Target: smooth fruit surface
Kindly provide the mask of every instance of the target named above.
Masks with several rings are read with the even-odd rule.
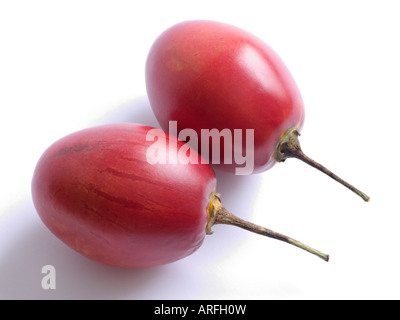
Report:
[[[297,86],[292,76],[280,58],[270,47],[257,37],[236,27],[219,22],[198,20],[182,22],[167,29],[156,39],[149,52],[146,64],[146,86],[152,108],[163,129],[167,131],[169,121],[177,121],[178,131],[187,128],[195,129],[200,138],[202,129],[242,129],[254,129],[254,173],[264,171],[275,165],[274,153],[281,137],[290,129],[301,130],[304,119],[304,106]],[[223,158],[219,167],[232,172],[238,164],[223,164]],[[245,139],[241,139],[241,145],[234,145],[234,149],[246,150]]]
[[[174,164],[149,164],[146,158],[146,152],[153,141],[146,141],[146,135],[152,128],[147,126],[132,124],[115,124],[89,128],[69,135],[57,141],[46,150],[37,164],[32,181],[32,193],[34,204],[40,217],[48,228],[60,239],[72,248],[91,259],[109,265],[128,268],[153,266],[172,262],[191,254],[200,247],[206,234],[207,210],[210,193],[215,190],[216,178],[212,168],[206,164],[181,164],[179,160]],[[175,140],[170,147],[173,153],[184,143]],[[169,145],[170,137],[166,133],[166,149]]]

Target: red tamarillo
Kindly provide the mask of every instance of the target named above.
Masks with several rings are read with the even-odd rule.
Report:
[[[99,126],[86,129],[70,134],[52,144],[43,154],[37,163],[32,182],[32,195],[35,207],[40,217],[49,230],[65,243],[88,258],[108,265],[127,268],[147,267],[169,263],[185,257],[193,253],[201,246],[206,235],[211,233],[211,227],[215,224],[230,224],[295,245],[314,254],[327,261],[328,256],[293,239],[237,218],[222,206],[219,194],[215,193],[216,177],[210,164],[187,162],[187,154],[200,158],[199,154],[184,143],[158,129],[142,125],[125,123]],[[173,152],[177,160],[173,163],[154,163],[154,157]],[[152,149],[157,141],[157,150]]]
[[[291,74],[279,56],[263,41],[251,34],[236,27],[219,22],[198,20],[182,22],[167,29],[156,39],[149,52],[146,64],[146,84],[150,103],[156,117],[164,130],[168,130],[169,121],[177,121],[178,131],[187,128],[194,129],[200,138],[203,129],[230,130],[254,129],[254,146],[250,146],[246,139],[235,139],[231,151],[233,155],[241,154],[242,150],[253,151],[252,160],[254,165],[250,173],[258,173],[270,169],[275,163],[284,161],[288,158],[297,158],[325,173],[354,192],[366,201],[370,200],[367,195],[343,180],[318,163],[309,158],[302,152],[298,138],[304,122],[305,110],[299,90]],[[224,161],[227,155],[223,151],[227,142],[221,140],[221,146],[216,167],[229,171],[235,171],[243,165],[234,161]],[[199,143],[199,150],[203,156],[214,153]],[[229,155],[229,159],[236,157]]]

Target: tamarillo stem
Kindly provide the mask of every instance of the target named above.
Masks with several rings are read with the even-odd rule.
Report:
[[[329,255],[315,249],[296,240],[289,237],[266,228],[244,220],[234,215],[226,209],[223,206],[220,199],[220,194],[214,192],[210,196],[210,200],[208,210],[209,215],[206,230],[206,234],[211,234],[214,232],[210,229],[213,225],[218,224],[233,225],[241,228],[267,237],[272,238],[288,243],[311,253],[326,261],[329,261]]]
[[[301,148],[300,143],[298,137],[301,135],[297,129],[291,129],[283,136],[278,145],[275,154],[275,160],[278,162],[283,162],[289,158],[296,158],[304,162],[320,171],[324,173],[333,179],[346,187],[361,197],[364,201],[369,202],[370,197],[344,180],[339,177],[335,174],[322,165],[310,158],[304,154]]]

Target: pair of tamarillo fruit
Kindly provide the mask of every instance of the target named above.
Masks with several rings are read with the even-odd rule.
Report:
[[[166,264],[188,256],[198,249],[215,224],[232,225],[297,246],[327,261],[330,256],[289,237],[240,219],[224,208],[216,188],[216,176],[209,160],[213,156],[216,168],[232,172],[243,167],[243,162],[228,161],[243,155],[242,150],[251,153],[251,173],[260,173],[289,158],[298,158],[332,177],[367,201],[369,197],[305,155],[301,150],[298,138],[303,125],[305,112],[300,93],[290,73],[278,55],[264,42],[248,32],[227,24],[210,21],[187,21],[173,26],[162,33],[151,47],[146,64],[146,86],[151,107],[162,128],[167,131],[170,121],[176,121],[179,130],[188,129],[179,138],[162,130],[136,123],[121,123],[92,127],[71,134],[55,142],[43,153],[36,166],[32,182],[32,196],[37,213],[50,231],[65,243],[88,258],[107,265],[125,268],[140,268]],[[206,147],[201,139],[205,129],[220,133],[225,129],[232,139],[220,139],[218,148]],[[244,139],[235,133],[251,132],[251,139]]]

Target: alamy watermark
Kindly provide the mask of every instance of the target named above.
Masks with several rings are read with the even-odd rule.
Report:
[[[44,290],[52,289],[56,289],[56,271],[54,266],[52,265],[44,265],[41,270],[41,273],[46,275],[42,278],[41,285]]]
[[[232,130],[226,128],[221,130],[215,129],[201,129],[201,163],[221,164],[221,142],[223,139],[223,163],[241,165],[235,168],[236,175],[247,175],[252,173],[254,169],[254,129],[245,129],[245,152],[243,155],[243,129]],[[179,164],[197,164],[199,160],[197,153],[191,152],[191,146],[198,150],[199,144],[199,138],[197,132],[192,129],[184,129],[177,133],[177,121],[169,121],[169,133],[172,137],[176,137],[180,140],[188,142],[177,150],[177,141],[173,139],[169,139],[168,149],[165,145],[166,141],[165,131],[158,129],[153,129],[149,130],[146,136],[146,141],[155,141],[146,151],[146,159],[149,164],[177,164],[179,160]],[[212,156],[210,162],[210,138],[211,144]]]

